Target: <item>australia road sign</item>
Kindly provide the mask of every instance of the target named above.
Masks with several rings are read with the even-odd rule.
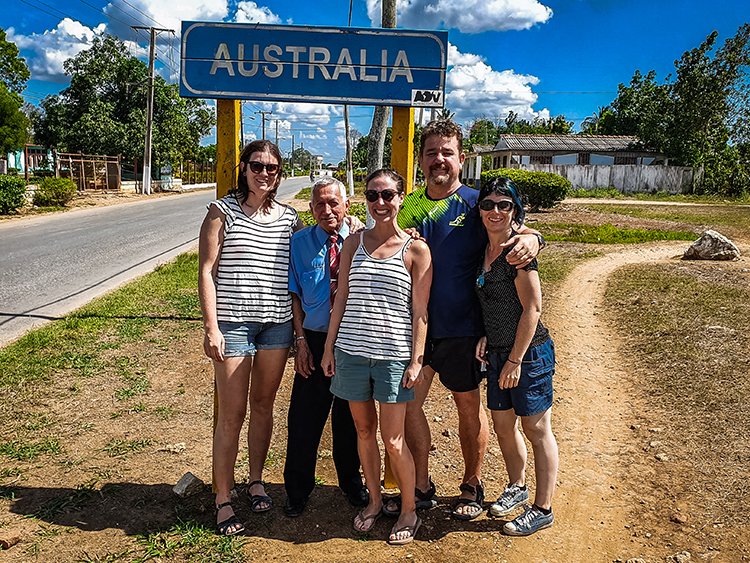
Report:
[[[336,103],[371,105],[443,107],[448,38],[446,32],[372,28],[340,28],[187,21],[182,23],[180,94],[186,97],[246,99],[277,101]]]

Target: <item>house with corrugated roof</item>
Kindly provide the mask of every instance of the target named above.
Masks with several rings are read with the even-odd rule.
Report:
[[[663,191],[678,193],[691,190],[694,180],[701,174],[695,174],[692,168],[669,166],[667,155],[641,147],[635,136],[581,135],[502,134],[494,146],[474,145],[466,156],[462,177],[464,183],[477,186],[484,163],[485,170],[490,160],[490,169],[515,168],[556,173],[569,179],[574,188],[614,187],[624,192]]]

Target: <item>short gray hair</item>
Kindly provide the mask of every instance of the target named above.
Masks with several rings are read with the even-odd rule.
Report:
[[[319,179],[313,184],[311,194],[311,202],[314,197],[315,192],[327,186],[332,185],[337,186],[339,190],[343,202],[347,201],[347,193],[346,186],[342,182],[335,178],[331,177],[324,177]]]

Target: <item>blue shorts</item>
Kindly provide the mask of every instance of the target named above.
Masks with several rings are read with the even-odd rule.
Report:
[[[406,360],[380,360],[349,354],[335,347],[335,374],[332,379],[330,390],[332,394],[344,400],[351,401],[368,401],[374,399],[381,403],[401,403],[410,401],[414,399],[414,388],[408,389],[403,387],[402,382],[404,373],[410,362]]]
[[[513,409],[518,416],[530,416],[542,413],[552,406],[553,394],[552,378],[554,373],[555,359],[554,343],[551,338],[534,347],[529,348],[524,356],[521,366],[521,376],[517,386],[509,389],[500,389],[498,385],[500,372],[510,353],[488,352],[487,407],[492,410],[506,410]]]
[[[258,350],[271,349],[280,349],[289,348],[293,341],[293,331],[292,320],[282,323],[269,322],[265,323],[246,321],[248,322],[233,322],[219,321],[218,326],[225,339],[224,357],[235,357],[254,356]]]

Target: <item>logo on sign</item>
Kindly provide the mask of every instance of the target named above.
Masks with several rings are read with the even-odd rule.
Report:
[[[442,107],[442,101],[443,93],[439,90],[412,90],[412,95],[411,106],[437,107]]]

